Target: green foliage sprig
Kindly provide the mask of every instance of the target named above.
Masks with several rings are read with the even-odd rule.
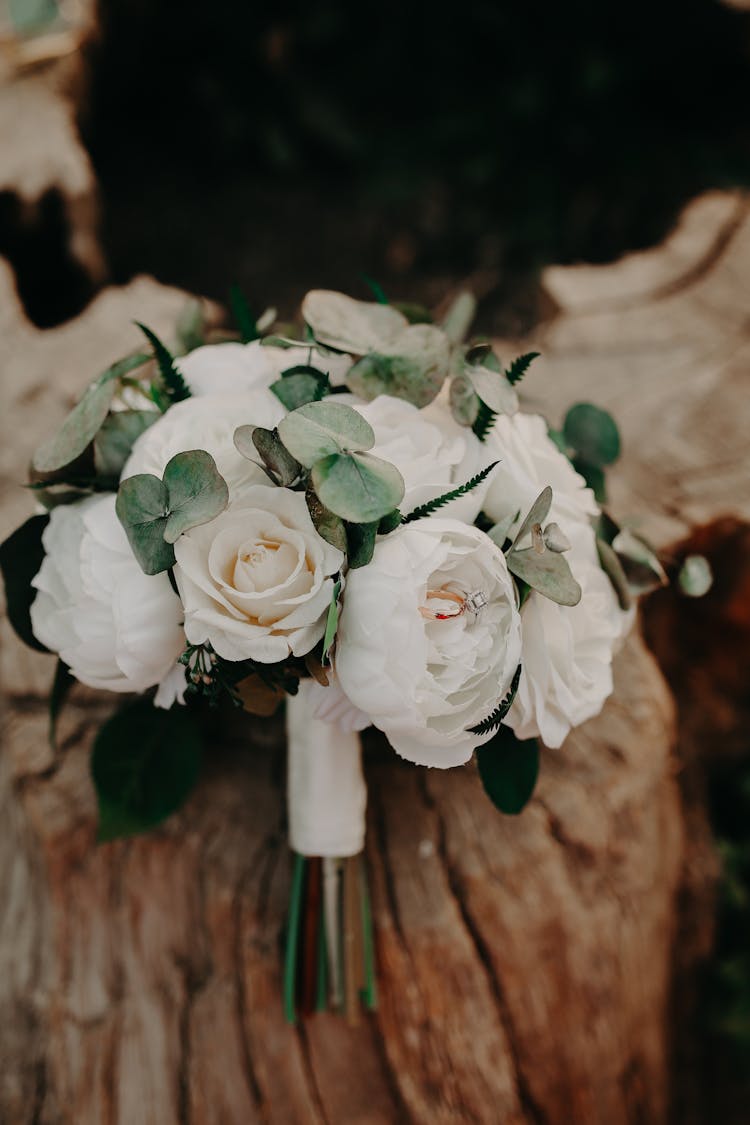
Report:
[[[480,399],[477,416],[472,426],[472,430],[475,435],[480,441],[484,442],[491,431],[498,416],[497,412],[492,410],[484,401]]]
[[[514,386],[520,382],[526,374],[532,362],[541,354],[537,352],[528,352],[516,358],[505,371],[505,375],[509,383]]]
[[[145,335],[152,347],[154,356],[161,376],[163,393],[166,397],[167,403],[156,401],[162,410],[166,410],[168,406],[191,397],[191,393],[168,348],[152,330],[140,322],[135,322]]]
[[[482,470],[463,484],[454,489],[418,506],[401,521],[405,524],[427,517],[453,501],[469,493],[485,480],[499,462],[495,461]]]
[[[476,726],[468,728],[470,732],[480,735],[486,734],[498,728],[508,713],[515,699],[518,689],[522,672],[522,665],[519,664],[513,677],[508,693],[493,712],[489,716]]]

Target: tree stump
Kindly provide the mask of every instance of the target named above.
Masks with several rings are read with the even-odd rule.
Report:
[[[280,997],[281,952],[289,877],[285,832],[283,742],[279,721],[248,721],[213,746],[203,779],[185,811],[146,838],[97,846],[88,758],[92,734],[112,707],[112,699],[76,686],[60,726],[57,751],[49,749],[45,704],[52,661],[21,650],[3,621],[1,652],[4,697],[0,843],[0,1119],[16,1125],[153,1125],[264,1122],[500,1122],[504,1125],[659,1125],[669,1114],[670,988],[680,893],[691,856],[671,750],[675,723],[670,695],[636,633],[615,664],[616,693],[600,715],[571,736],[562,750],[544,752],[538,794],[520,818],[504,818],[485,800],[474,769],[419,771],[374,742],[365,759],[370,792],[368,848],[379,976],[379,1009],[354,1028],[325,1013],[292,1027],[284,1023]],[[627,455],[612,483],[619,512],[648,510],[661,543],[726,505],[741,512],[748,499],[724,491],[738,477],[746,445],[739,409],[741,363],[750,347],[741,297],[750,262],[750,224],[744,200],[718,195],[694,203],[665,247],[605,268],[549,271],[545,283],[559,310],[523,348],[541,343],[546,356],[526,382],[532,400],[538,386],[555,410],[580,397],[611,405],[623,420]],[[3,533],[21,519],[29,501],[16,486],[30,451],[91,374],[136,342],[132,319],[145,319],[166,336],[185,297],[145,279],[101,294],[75,323],[41,334],[22,317],[8,270],[0,263],[5,439],[0,451]]]

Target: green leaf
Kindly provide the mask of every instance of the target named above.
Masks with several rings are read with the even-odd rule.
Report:
[[[317,532],[324,540],[343,552],[347,552],[347,532],[343,521],[336,515],[324,507],[312,489],[308,487],[305,493],[305,498],[311,518]]]
[[[171,567],[175,561],[174,547],[163,539],[168,517],[168,491],[166,485],[152,474],[137,474],[121,482],[116,501],[116,513],[125,530],[132,549],[144,573],[151,575],[163,572]]]
[[[172,544],[186,531],[211,521],[227,507],[229,499],[228,487],[224,479],[218,471],[213,457],[204,450],[193,450],[177,454],[167,463],[162,481],[167,488],[169,513],[163,535],[166,542]]]
[[[511,386],[514,386],[522,380],[527,372],[533,360],[539,357],[540,353],[536,352],[530,352],[522,355],[514,360],[505,372],[506,377]]]
[[[566,440],[582,461],[600,468],[615,461],[620,453],[620,439],[617,426],[609,413],[590,403],[581,403],[571,407],[564,420],[563,431]]]
[[[144,334],[152,346],[163,384],[163,388],[171,404],[191,398],[191,393],[169,350],[154,332],[140,322],[135,322]]]
[[[347,549],[347,555],[350,568],[355,569],[366,565],[371,561],[374,551],[378,529],[378,520],[371,523],[346,523]]]
[[[688,597],[702,597],[710,590],[713,583],[713,573],[709,561],[702,555],[689,555],[684,560],[678,575],[678,583],[680,590]]]
[[[651,546],[646,541],[629,529],[625,528],[619,531],[612,543],[612,547],[616,554],[625,573],[630,591],[639,595],[668,584],[667,576],[657,555]]]
[[[278,426],[278,431],[283,443],[289,451],[303,466],[310,468],[322,458],[352,450],[358,451],[371,449],[375,442],[374,431],[364,417],[351,407],[330,401],[310,403],[295,410],[282,419]]]
[[[402,523],[407,523],[430,516],[436,511],[453,501],[469,493],[485,480],[499,462],[495,461],[460,486],[429,501],[417,507],[403,519]]]
[[[274,482],[283,486],[290,486],[298,480],[303,468],[291,455],[282,443],[277,430],[271,430],[250,425],[242,425],[234,433],[234,444],[239,453],[256,464],[256,454],[261,457],[267,473]]]
[[[205,344],[206,335],[206,320],[203,302],[198,298],[190,298],[184,305],[179,314],[176,326],[176,333],[180,351],[183,355]]]
[[[329,656],[335,637],[338,624],[339,614],[339,597],[341,592],[342,582],[338,578],[334,585],[331,602],[327,614],[326,625],[323,642],[322,657],[322,663],[325,664],[329,662]]]
[[[381,394],[387,394],[404,399],[421,408],[427,406],[439,393],[450,367],[450,355],[447,337],[440,329],[432,325],[417,324],[407,327],[393,342],[363,356],[349,371],[346,378],[347,384],[352,391],[369,401]]]
[[[106,417],[102,426],[94,439],[94,456],[97,473],[118,479],[138,437],[161,416],[154,410],[126,410],[111,413]]]
[[[409,324],[432,324],[434,319],[430,311],[422,305],[409,302],[392,302],[392,307],[399,311],[406,319]]]
[[[442,327],[451,344],[458,344],[464,340],[476,315],[477,301],[473,294],[467,291],[463,291],[458,293],[452,302],[442,322]]]
[[[518,515],[510,513],[500,521],[493,525],[487,533],[489,537],[501,550],[505,550],[505,544],[509,537],[510,530]]]
[[[378,304],[387,305],[389,304],[388,298],[380,284],[374,279],[363,273],[362,279],[369,288]]]
[[[499,727],[511,708],[516,696],[522,672],[522,667],[520,663],[515,672],[507,694],[493,712],[484,720],[476,726],[469,728],[469,732],[483,735]]]
[[[383,516],[379,522],[378,529],[378,534],[383,535],[389,534],[397,528],[403,521],[402,513],[397,508]]]
[[[53,473],[70,465],[82,455],[96,435],[106,418],[117,387],[117,380],[148,361],[150,357],[139,353],[124,358],[113,365],[88,387],[82,398],[68,415],[56,435],[37,449],[32,462],[34,470],[43,474]]]
[[[451,380],[449,390],[449,401],[452,414],[455,420],[462,426],[473,427],[477,419],[480,408],[480,400],[471,382],[465,374],[458,374]]]
[[[571,460],[573,467],[584,479],[588,487],[592,489],[595,499],[600,504],[605,504],[607,500],[606,481],[604,470],[598,466],[593,465],[579,457],[574,456]]]
[[[473,433],[483,443],[492,429],[497,418],[497,413],[488,406],[480,398],[477,416],[472,426]]]
[[[73,678],[67,665],[62,660],[58,659],[49,699],[49,743],[53,750],[57,748],[56,733],[58,719],[65,701],[74,682]]]
[[[465,367],[465,374],[482,403],[496,414],[502,413],[513,414],[518,408],[518,397],[504,374],[492,370],[484,364],[467,365]]]
[[[107,841],[145,831],[162,822],[182,805],[197,781],[202,753],[200,737],[185,708],[177,706],[168,711],[154,707],[149,699],[140,699],[120,709],[101,729],[94,744],[91,766],[99,807],[99,841]]]
[[[617,596],[620,607],[623,611],[627,611],[633,603],[628,582],[622,565],[611,545],[601,538],[597,537],[596,544],[599,558],[602,568],[609,578]]]
[[[562,453],[567,456],[569,451],[569,448],[562,432],[548,426],[548,436],[553,443],[558,449]]]
[[[582,589],[571,572],[570,567],[563,555],[545,549],[540,555],[533,547],[522,550],[511,549],[507,556],[508,570],[535,590],[559,604],[566,606],[575,606],[581,601]]]
[[[518,740],[509,728],[501,726],[492,740],[477,749],[476,754],[479,774],[486,793],[498,810],[508,815],[518,815],[527,804],[535,788],[539,770],[539,748],[536,739]]]
[[[304,369],[288,374],[282,372],[282,378],[271,384],[269,388],[289,411],[293,411],[306,404],[319,401],[329,393],[329,385],[327,377],[320,373],[310,374],[315,370],[311,367],[309,371]]]
[[[354,523],[367,523],[378,521],[400,503],[404,495],[404,483],[400,473],[393,465],[369,454],[338,453],[325,457],[315,463],[312,470],[312,484],[322,504],[344,520]]]
[[[231,311],[240,333],[242,342],[246,344],[259,338],[256,320],[251,312],[246,299],[241,289],[237,284],[232,284],[229,295]]]
[[[45,556],[41,537],[49,521],[48,515],[36,515],[29,519],[12,533],[0,546],[0,568],[4,580],[8,620],[19,638],[30,647],[41,652],[49,651],[33,634],[30,615],[30,609],[37,592],[30,583],[39,571]]]

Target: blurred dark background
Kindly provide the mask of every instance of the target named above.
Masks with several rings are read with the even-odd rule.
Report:
[[[255,306],[272,301],[287,312],[312,284],[363,293],[362,273],[404,298],[432,299],[451,282],[470,278],[483,299],[481,313],[486,330],[521,331],[540,315],[536,277],[545,262],[607,261],[628,250],[652,245],[666,233],[683,203],[704,189],[750,183],[750,16],[712,0],[635,0],[619,5],[583,0],[570,3],[516,4],[472,0],[450,6],[382,2],[358,7],[341,0],[318,0],[314,4],[135,0],[100,0],[101,35],[90,49],[91,87],[81,125],[103,187],[105,245],[116,282],[140,271],[224,300],[229,282],[240,282]]]

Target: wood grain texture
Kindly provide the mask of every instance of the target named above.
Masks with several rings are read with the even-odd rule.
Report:
[[[285,836],[283,752],[278,721],[250,723],[215,741],[202,782],[184,813],[147,838],[96,847],[88,753],[93,733],[113,703],[78,686],[62,719],[58,751],[48,748],[43,698],[52,675],[51,660],[22,651],[3,622],[1,641],[4,751],[0,765],[0,1120],[14,1125],[139,1125],[273,1123],[499,1122],[503,1125],[659,1125],[668,1115],[671,988],[679,898],[696,860],[675,778],[672,698],[636,634],[616,660],[616,693],[603,712],[543,760],[538,794],[520,819],[503,818],[484,800],[474,768],[442,772],[413,769],[373,742],[366,761],[370,792],[368,848],[380,983],[380,1009],[354,1029],[326,1014],[289,1028],[280,1004],[281,948],[290,870]],[[584,397],[613,408],[623,426],[626,452],[611,489],[618,512],[645,511],[660,543],[727,508],[747,517],[750,495],[740,487],[747,458],[742,385],[750,344],[744,298],[750,266],[750,222],[745,199],[723,194],[693,203],[664,247],[607,267],[547,271],[545,283],[559,310],[529,341],[504,341],[504,354],[539,347],[545,354],[523,385],[527,401],[559,414],[567,403]],[[29,501],[16,485],[28,453],[60,418],[85,378],[136,343],[136,317],[166,336],[185,296],[146,279],[103,292],[77,321],[43,334],[26,323],[15,298],[11,273],[0,262],[0,357],[4,368],[0,465],[3,533],[22,519]]]

